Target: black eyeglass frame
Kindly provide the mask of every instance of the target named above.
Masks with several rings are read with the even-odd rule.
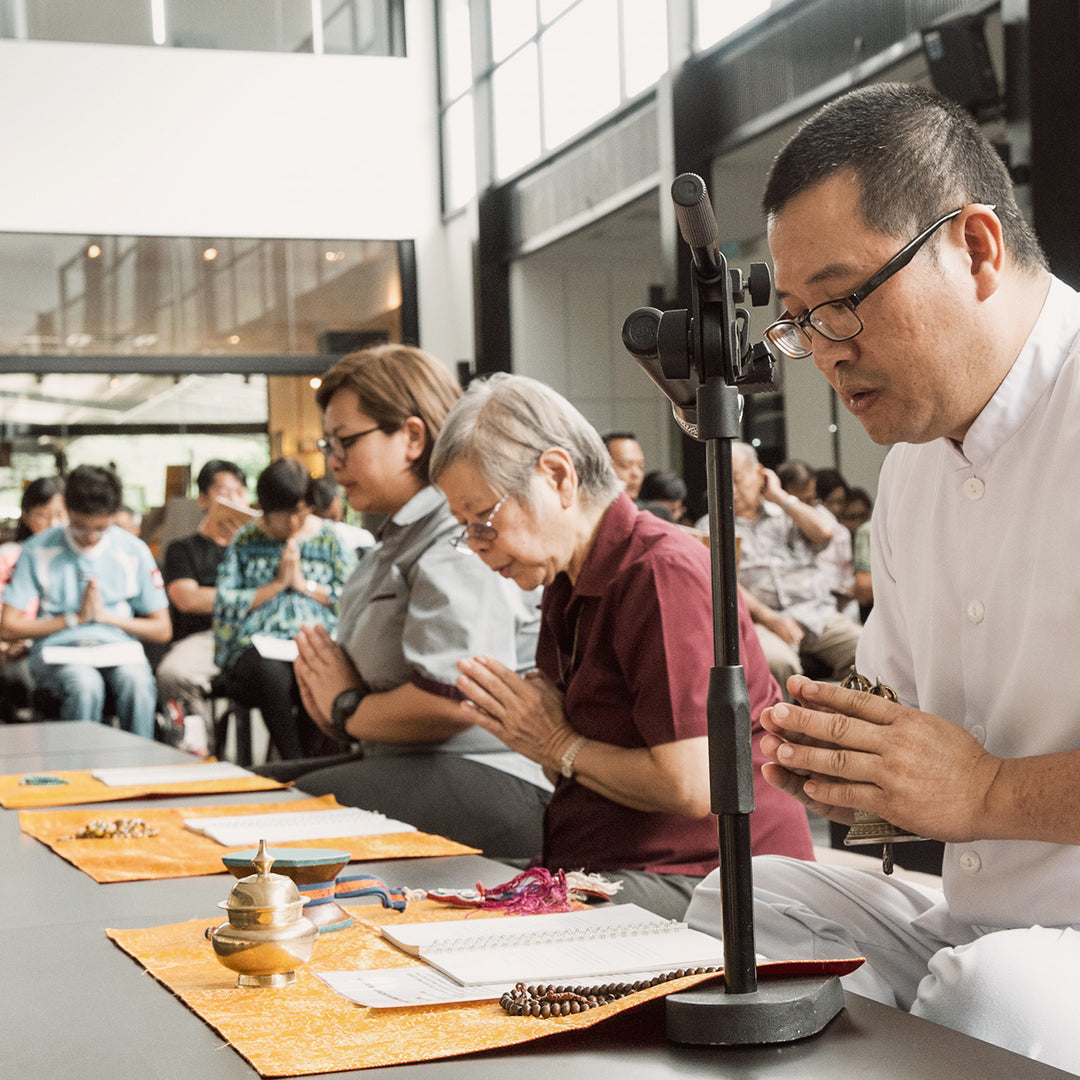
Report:
[[[385,430],[381,424],[368,429],[342,437],[334,436],[328,436],[317,440],[317,447],[326,459],[332,458],[342,462],[346,460],[351,449],[357,442],[366,436],[380,430]],[[335,442],[339,449],[335,449]]]
[[[763,336],[767,344],[776,348],[787,358],[802,359],[813,355],[813,348],[803,349],[796,353],[791,345],[783,343],[783,337],[792,330],[805,332],[808,326],[830,341],[841,342],[853,339],[865,328],[855,309],[886,281],[908,264],[937,229],[960,214],[966,207],[961,207],[942,216],[922,231],[891,258],[853,292],[845,297],[827,300],[794,317],[781,318],[766,328]],[[814,313],[823,308],[834,308],[838,306],[844,307],[852,314],[859,325],[857,331],[839,336],[814,321]],[[995,209],[994,204],[987,204],[989,209]]]

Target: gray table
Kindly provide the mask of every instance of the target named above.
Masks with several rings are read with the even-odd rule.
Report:
[[[83,1080],[250,1079],[258,1074],[211,1029],[104,936],[105,927],[140,927],[215,916],[231,882],[224,876],[100,885],[19,830],[17,811],[0,811],[0,1079],[36,1080],[67,1075]],[[562,1076],[662,1080],[690,1076],[782,1080],[838,1080],[873,1077],[877,1080],[1047,1080],[1067,1074],[848,993],[846,1007],[821,1035],[798,1043],[765,1047],[709,1049],[678,1046],[665,1039],[663,1002],[654,1003],[588,1029],[509,1049],[402,1067],[332,1074],[345,1080],[393,1075],[404,1080],[528,1080]],[[94,724],[0,725],[0,774],[107,765],[161,764],[189,759],[177,750]],[[479,856],[366,863],[362,868],[397,885],[418,887],[492,885],[512,877],[512,869]],[[135,814],[141,806],[183,805],[189,798],[93,804],[93,810]],[[285,791],[195,797],[220,801],[291,801],[304,793]]]

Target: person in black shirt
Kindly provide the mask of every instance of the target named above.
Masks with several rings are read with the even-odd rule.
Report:
[[[209,692],[211,681],[218,671],[213,661],[214,641],[211,627],[218,567],[232,538],[244,517],[243,511],[229,506],[246,507],[248,502],[245,473],[237,464],[215,458],[205,464],[198,474],[198,503],[205,515],[196,533],[170,542],[165,552],[163,572],[173,625],[173,642],[156,669],[159,702],[165,714],[201,715],[209,730],[210,718]]]

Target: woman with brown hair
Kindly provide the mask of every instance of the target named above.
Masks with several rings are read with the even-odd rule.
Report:
[[[490,574],[476,558],[449,543],[459,530],[440,490],[428,481],[430,452],[443,421],[462,391],[447,369],[433,357],[410,346],[386,345],[345,356],[324,377],[316,397],[323,414],[327,465],[353,509],[385,516],[377,545],[366,553],[343,591],[336,643],[319,627],[302,630],[298,637],[299,655],[295,667],[304,706],[324,731],[360,744],[364,758],[300,776],[298,784],[314,794],[333,793],[341,801],[380,812],[504,857],[529,855],[538,841],[549,788],[540,770],[460,714],[456,661],[479,652],[496,654],[512,670],[532,667],[538,623],[538,597]]]

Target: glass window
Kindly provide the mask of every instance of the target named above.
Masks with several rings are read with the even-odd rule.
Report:
[[[668,69],[667,0],[622,0],[625,96],[633,97],[655,84]]]
[[[715,0],[695,0],[695,8],[697,28],[697,49],[704,50],[724,39],[769,9],[771,5],[771,0],[742,0],[740,4],[720,3]]]
[[[0,0],[0,36],[43,40],[280,52],[313,52],[312,14],[321,10],[323,23],[321,39],[323,52],[388,56],[401,47],[392,40],[392,13],[400,11],[404,0]]]
[[[553,148],[618,107],[620,102],[619,42],[617,0],[583,0],[543,34],[541,41],[544,97],[543,102],[544,137],[546,147]]]
[[[138,45],[153,45],[149,0],[103,0],[93,3],[86,3],[79,0],[26,0],[27,33],[30,38],[43,40]]]
[[[542,24],[547,24],[572,5],[577,0],[540,0],[540,16]]]
[[[468,93],[448,108],[443,119],[443,156],[445,181],[444,208],[448,212],[465,205],[476,193],[475,138],[474,129],[473,96]]]
[[[442,80],[442,100],[447,103],[471,88],[473,80],[471,46],[471,35],[468,0],[442,0],[439,6],[440,26],[440,57]]]
[[[82,353],[94,355],[192,355],[224,352],[247,355],[313,354],[318,351],[318,334],[325,328],[360,330],[384,327],[401,300],[396,243],[389,241],[136,237],[0,233],[0,356]],[[398,297],[392,309],[382,303],[390,295]]]
[[[173,46],[196,48],[262,51],[311,51],[311,0],[261,0],[238,5],[220,0],[165,0],[166,43]]]
[[[495,154],[495,173],[502,180],[537,158],[540,152],[539,111],[539,93],[536,44],[530,44],[495,70],[492,76],[493,124],[492,140]]]
[[[489,0],[492,60],[497,63],[504,59],[536,33],[536,12],[534,0]]]

